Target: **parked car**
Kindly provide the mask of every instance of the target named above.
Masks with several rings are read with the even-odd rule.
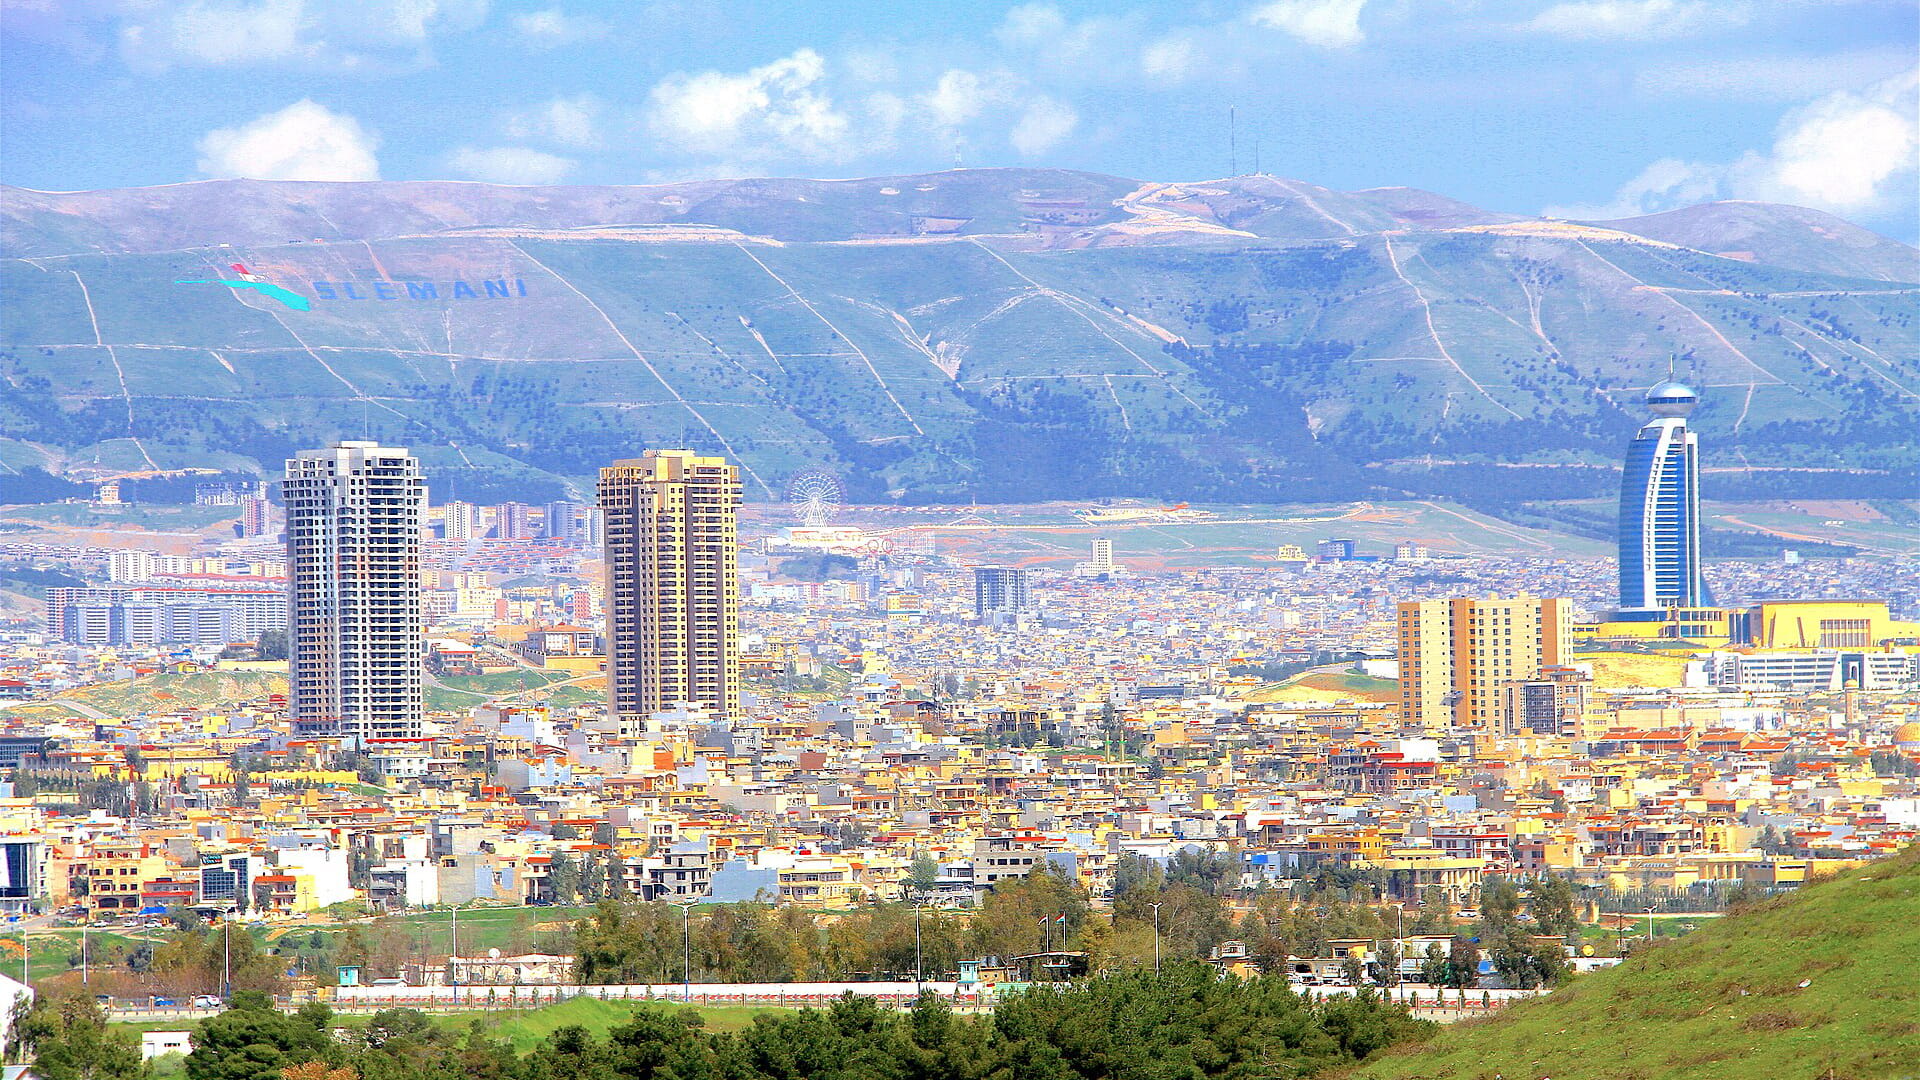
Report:
[[[217,1009],[222,1007],[224,1003],[222,998],[214,995],[198,995],[191,999],[191,1006],[195,1008],[204,1008]]]
[[[178,1004],[175,999],[163,997],[154,997],[151,1001],[151,1007],[156,1009],[165,1008],[177,1008]]]

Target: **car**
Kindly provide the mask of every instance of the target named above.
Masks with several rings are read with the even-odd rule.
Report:
[[[206,1008],[217,1009],[222,1007],[224,1003],[222,998],[214,995],[198,995],[191,999],[191,1006],[195,1008]]]
[[[156,997],[151,1000],[151,1007],[156,1009],[167,1008],[177,1008],[178,1004],[175,999],[163,997]]]

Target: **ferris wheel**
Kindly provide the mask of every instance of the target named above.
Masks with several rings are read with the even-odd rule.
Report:
[[[786,490],[787,498],[799,520],[806,526],[816,527],[830,524],[838,514],[843,504],[844,494],[839,478],[829,470],[817,467],[800,470],[789,479]]]

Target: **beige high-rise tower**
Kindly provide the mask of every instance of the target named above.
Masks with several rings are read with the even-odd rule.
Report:
[[[289,584],[290,714],[296,734],[338,736],[362,745],[367,738],[419,737],[423,719],[423,611],[421,531],[428,496],[419,460],[403,448],[347,440],[325,449],[301,451],[287,462],[282,489],[286,507]]]
[[[1499,712],[1501,687],[1507,683],[1537,678],[1543,668],[1563,665],[1570,638],[1570,608],[1565,600],[1518,597],[1511,599],[1460,599],[1405,602],[1398,605],[1398,651],[1402,719],[1430,726],[1486,727],[1494,724]]]
[[[737,716],[740,704],[736,514],[743,495],[738,468],[720,457],[699,456],[688,450],[649,450],[640,459],[619,461],[600,471],[597,500],[605,520],[607,637],[610,704],[616,716],[644,716],[682,702],[704,705],[723,718]]]

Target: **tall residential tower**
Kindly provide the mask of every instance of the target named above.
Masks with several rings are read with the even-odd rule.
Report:
[[[418,459],[405,449],[366,442],[340,442],[327,449],[302,451],[287,461],[283,490],[287,519],[291,717],[298,734],[342,736],[359,744],[369,738],[419,736],[423,717],[423,618],[421,542],[427,492]]]
[[[722,458],[697,455],[688,450],[649,450],[640,459],[620,461],[600,471],[597,500],[604,515],[609,693],[614,715],[643,717],[682,702],[703,705],[720,717],[737,717],[740,706],[736,513],[742,499],[739,469]]]
[[[1646,402],[1655,417],[1636,434],[1626,454],[1619,515],[1619,593],[1622,612],[1653,612],[1672,606],[1695,607],[1709,602],[1702,575],[1699,500],[1699,447],[1696,435],[1687,428],[1686,417],[1698,405],[1699,395],[1690,387],[1669,378],[1647,391]]]

